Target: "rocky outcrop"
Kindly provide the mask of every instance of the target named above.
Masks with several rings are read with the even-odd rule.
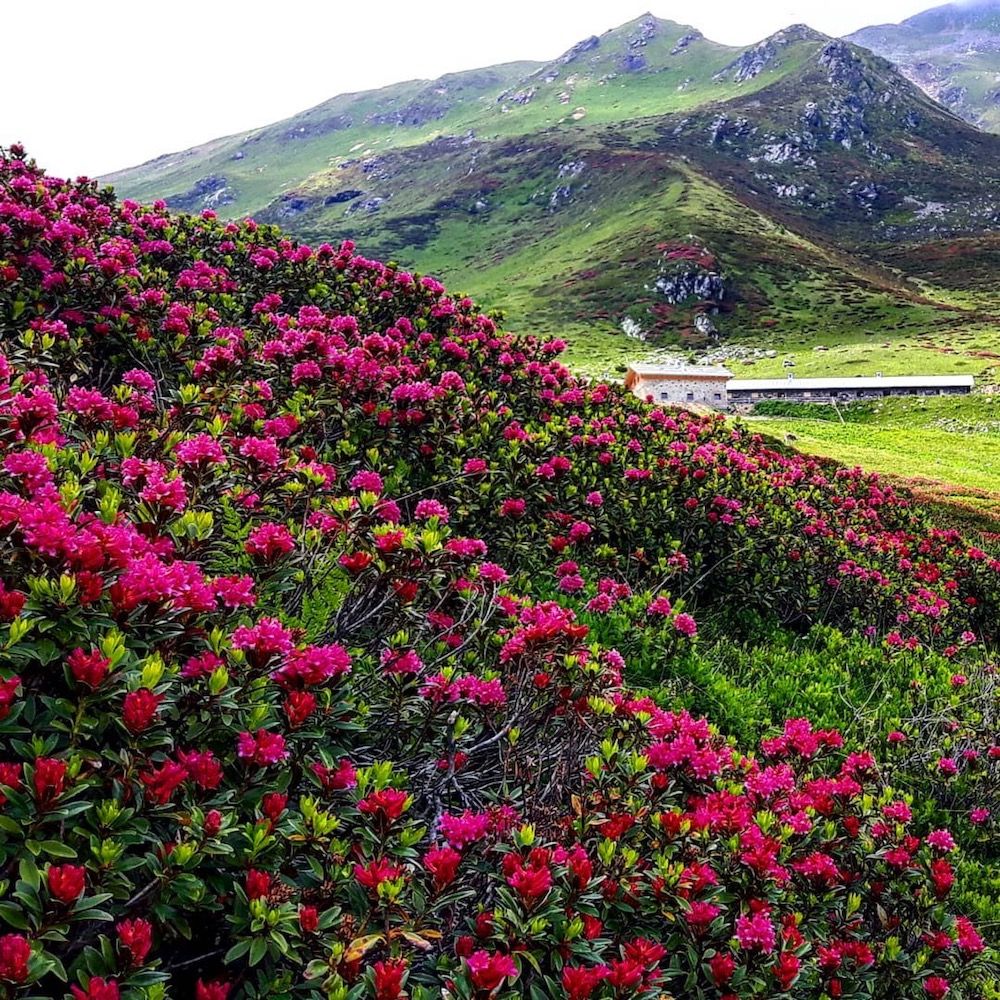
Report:
[[[572,187],[569,185],[559,185],[552,193],[549,200],[549,209],[556,210],[570,201],[572,194]]]
[[[717,336],[718,330],[708,313],[700,312],[694,316],[694,327],[696,331],[704,336]]]
[[[737,58],[713,78],[718,81],[727,79],[737,83],[745,82],[754,78],[774,63],[779,57],[783,49],[795,42],[823,38],[805,25],[794,25],[775,34],[743,52]]]
[[[327,196],[324,200],[324,205],[329,205],[345,203],[352,201],[361,196],[364,192],[357,189],[349,189]]]
[[[347,214],[353,214],[357,212],[364,212],[370,214],[377,212],[382,206],[386,199],[382,197],[377,196],[353,202],[347,210]]]
[[[562,164],[558,167],[557,176],[560,179],[577,177],[582,174],[586,167],[586,161],[581,159],[576,161],[570,161]]]
[[[370,114],[365,120],[369,124],[387,126],[396,126],[419,127],[429,122],[443,118],[450,111],[450,106],[445,102],[438,102],[432,103],[415,101],[405,106],[396,110]]]
[[[582,55],[595,49],[600,45],[600,40],[598,36],[594,35],[576,44],[563,55],[559,61],[564,64],[572,63]]]
[[[266,213],[269,220],[278,222],[296,217],[306,212],[316,204],[316,200],[296,193],[288,193],[283,195],[269,206]]]
[[[674,270],[670,273],[663,274],[655,280],[654,286],[664,297],[668,303],[675,305],[694,298],[716,303],[720,303],[725,299],[727,289],[725,279],[718,273],[692,268]]]
[[[646,16],[641,19],[634,33],[629,36],[627,40],[627,44],[630,49],[640,48],[644,46],[657,34],[658,26],[656,19],[651,16]]]
[[[718,81],[729,77],[738,84],[754,78],[762,72],[776,57],[777,51],[774,45],[768,40],[760,43],[755,47],[744,52],[729,66],[715,77]]]
[[[683,52],[694,42],[702,38],[704,36],[698,31],[684,34],[675,44],[670,51],[670,56],[677,56]]]
[[[224,174],[210,174],[200,179],[189,189],[185,192],[169,196],[165,199],[168,206],[175,210],[192,212],[207,208],[214,208],[235,202],[238,194]]]
[[[751,134],[756,130],[748,118],[741,116],[735,119],[731,119],[723,112],[715,117],[709,127],[709,140],[712,145],[731,142]]]
[[[883,193],[882,187],[874,182],[870,181],[860,181],[853,187],[852,196],[857,204],[863,207],[869,207],[878,200]]]
[[[526,105],[532,100],[537,92],[537,88],[532,87],[503,92],[498,96],[497,103],[504,104]]]
[[[283,139],[289,141],[308,139],[348,129],[353,126],[353,118],[348,114],[340,114],[323,118],[316,121],[306,121],[296,120],[297,123],[286,129],[282,134]]]
[[[819,64],[826,70],[829,82],[832,86],[860,94],[871,94],[875,91],[866,76],[864,63],[852,46],[840,40],[831,40],[822,50],[819,56]]]
[[[848,94],[844,98],[831,101],[826,113],[826,138],[848,149],[852,148],[855,142],[868,134],[868,128],[865,117],[865,102],[855,94]]]

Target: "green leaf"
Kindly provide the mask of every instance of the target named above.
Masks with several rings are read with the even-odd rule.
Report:
[[[20,878],[32,888],[36,893],[39,889],[40,885],[40,875],[37,867],[33,859],[23,855],[19,863],[19,872]]]
[[[235,961],[240,958],[248,952],[250,948],[250,940],[244,940],[237,943],[231,947],[224,957],[224,963],[228,964]]]
[[[19,930],[27,930],[29,925],[26,916],[21,908],[12,902],[0,902],[0,919],[2,919],[11,926]]]
[[[53,956],[46,954],[45,959],[49,966],[50,972],[63,982],[67,982],[67,974],[64,966],[60,960]]]
[[[249,962],[251,966],[257,965],[265,956],[267,949],[267,940],[262,937],[258,937],[253,940],[250,950]]]
[[[541,969],[537,958],[529,952],[523,951],[518,954],[518,958],[525,960],[541,975]]]
[[[41,851],[53,857],[67,859],[75,859],[78,853],[68,845],[62,842],[50,840],[41,842],[39,845]]]

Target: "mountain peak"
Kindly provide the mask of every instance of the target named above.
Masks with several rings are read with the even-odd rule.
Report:
[[[627,34],[632,31],[645,29],[649,31],[694,31],[695,29],[690,26],[668,19],[661,18],[648,11],[605,32],[605,35]]]
[[[769,38],[781,37],[791,41],[820,41],[828,39],[830,37],[802,22],[792,24],[785,28],[780,30]]]
[[[562,73],[586,73],[588,77],[608,79],[612,74],[658,71],[665,68],[671,60],[679,56],[694,42],[706,42],[701,32],[691,26],[660,18],[648,12],[597,35],[592,35],[578,42],[556,59],[537,72],[535,76],[544,79],[554,79]]]
[[[996,26],[996,20],[1000,12],[1000,0],[963,0],[963,2],[954,2],[929,9],[912,16],[901,22],[903,26],[914,27],[920,30],[939,30],[951,28],[971,28]]]
[[[896,24],[879,24],[862,29],[847,37],[850,41],[869,49],[895,64],[901,73],[935,99],[969,122],[983,128],[1000,132],[1000,0],[960,0],[923,11]]]
[[[755,45],[745,49],[730,63],[715,76],[716,81],[730,79],[733,83],[741,84],[758,77],[765,69],[769,70],[781,64],[783,54],[792,47],[805,43],[815,43],[818,48],[822,43],[831,41],[830,38],[804,24],[794,24],[767,37]]]

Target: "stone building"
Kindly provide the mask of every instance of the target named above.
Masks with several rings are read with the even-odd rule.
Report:
[[[696,365],[661,365],[637,363],[629,366],[625,378],[625,386],[641,399],[655,403],[692,404],[702,404],[724,410],[728,405],[726,385],[733,375],[727,368]]]

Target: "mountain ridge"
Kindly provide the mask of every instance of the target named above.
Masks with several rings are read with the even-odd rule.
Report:
[[[906,77],[971,123],[991,131],[1000,131],[1000,0],[981,0],[976,3],[949,3],[923,11],[898,23],[874,24],[853,33],[846,38],[891,60]]]
[[[699,348],[736,334],[778,339],[863,322],[880,329],[937,331],[1000,311],[987,278],[992,254],[963,254],[963,271],[950,270],[946,285],[928,275],[926,244],[954,237],[975,238],[1000,224],[1000,138],[983,133],[934,101],[876,53],[793,24],[746,48],[717,45],[689,26],[646,15],[581,41],[550,62],[508,64],[336,98],[291,118],[143,168],[113,175],[121,193],[194,211],[211,207],[226,217],[252,214],[315,243],[350,238],[365,252],[443,277],[508,312],[512,321],[570,337],[582,363],[621,358],[636,350],[632,340]]]
[[[441,89],[451,80],[482,80],[484,73],[489,76],[486,94],[494,87],[498,104],[505,95],[515,98],[514,105],[523,105],[529,102],[518,98],[518,85],[528,84],[535,76],[544,81],[547,74],[558,72],[567,65],[579,65],[586,53],[599,49],[602,57],[610,44],[623,43],[623,49],[640,50],[644,57],[651,50],[650,41],[657,38],[662,42],[664,31],[672,42],[668,51],[676,50],[675,57],[687,56],[692,45],[704,47],[717,57],[716,75],[727,68],[726,54],[735,54],[761,48],[769,42],[803,26],[792,26],[744,49],[711,41],[694,27],[644,14],[606,32],[582,40],[548,62],[514,60],[493,66],[469,69],[435,78],[404,81],[372,90],[342,93],[287,118],[255,128],[241,131],[184,149],[164,154],[141,163],[102,175],[101,179],[123,188],[129,194],[134,187],[143,188],[143,172],[149,172],[151,181],[172,183],[160,168],[178,166],[174,161],[190,159],[200,153],[209,155],[220,146],[255,141],[278,130],[290,132],[303,127],[294,124],[327,112],[342,113],[351,106],[361,104],[364,125],[373,122],[370,102],[387,101],[394,105],[404,96]],[[632,72],[656,72],[664,67],[647,61],[640,67],[635,67]],[[601,68],[610,73],[614,71],[609,59]],[[397,122],[414,128],[426,122]],[[505,79],[496,80],[496,73],[505,70]],[[554,77],[543,85],[550,86],[557,81]],[[826,37],[814,32],[816,39]]]

